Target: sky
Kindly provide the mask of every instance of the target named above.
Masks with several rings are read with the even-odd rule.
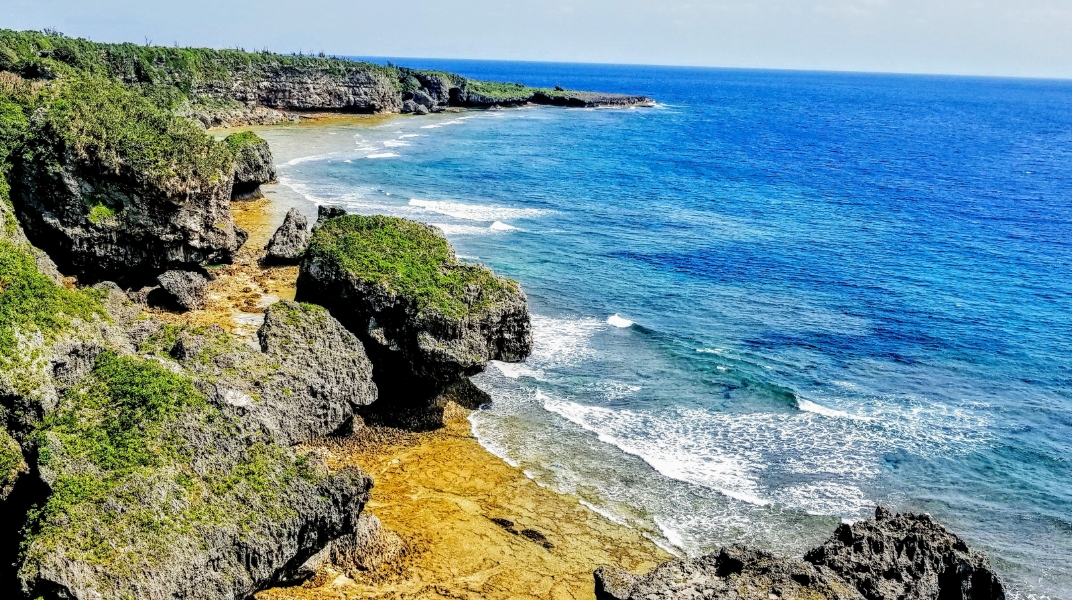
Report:
[[[0,0],[0,27],[15,29],[52,29],[92,40],[272,50],[278,52],[323,52],[336,55],[558,61],[759,68],[1072,78],[1072,0],[545,0],[478,2],[463,0],[348,1],[336,0]]]

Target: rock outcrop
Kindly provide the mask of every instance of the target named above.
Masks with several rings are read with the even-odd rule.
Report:
[[[301,258],[309,241],[310,234],[306,217],[296,209],[291,209],[285,217],[283,222],[273,235],[266,246],[265,262],[271,264],[280,264],[297,263]]]
[[[723,548],[717,553],[694,559],[677,560],[664,563],[646,576],[638,576],[614,569],[601,568],[595,572],[596,600],[674,600],[688,598],[711,600],[769,600],[773,598],[788,600],[809,600],[815,598],[830,600],[863,600],[858,592],[839,578],[828,571],[805,562],[785,560],[765,552],[735,545]]]
[[[806,553],[803,561],[782,558],[742,546],[731,546],[704,557],[671,561],[642,576],[603,566],[594,573],[596,598],[600,600],[647,600],[693,598],[737,600],[801,599],[878,600],[1005,600],[1004,588],[985,555],[971,549],[958,537],[948,532],[927,515],[905,514],[894,515],[881,506],[873,519],[851,525],[841,524],[826,543]]]
[[[208,280],[199,273],[187,271],[170,270],[158,276],[157,281],[159,287],[149,294],[149,300],[163,306],[185,311],[191,310],[202,309],[206,306]]]
[[[235,160],[232,193],[232,199],[236,200],[253,199],[261,196],[260,185],[274,182],[276,175],[272,155],[267,141],[251,132],[243,132],[230,135],[224,140],[233,152]]]
[[[300,566],[335,539],[354,534],[372,481],[357,469],[333,471],[315,453],[299,454],[290,446],[343,428],[357,404],[375,399],[370,366],[360,342],[323,309],[292,304],[270,306],[260,333],[260,351],[216,328],[195,329],[155,324],[112,283],[89,289],[67,289],[43,273],[6,205],[0,205],[0,271],[7,311],[0,311],[0,472],[5,495],[13,482],[14,490],[5,502],[0,574],[4,593],[55,600],[116,598],[185,599],[249,598],[259,589],[300,578]],[[8,565],[17,560],[17,575]]]
[[[483,266],[458,263],[446,239],[434,228],[404,219],[350,215],[323,221],[316,229],[300,267],[297,289],[298,299],[323,305],[363,341],[373,365],[381,400],[376,407],[430,403],[461,380],[484,370],[489,360],[519,362],[531,353],[532,337],[526,297],[516,282],[499,277]]]
[[[927,514],[894,514],[881,506],[873,519],[851,525],[842,523],[828,541],[807,553],[804,560],[819,566],[828,568],[856,587],[867,600],[1002,600],[1005,596],[1003,585],[984,554],[972,549],[959,537],[947,531]]]

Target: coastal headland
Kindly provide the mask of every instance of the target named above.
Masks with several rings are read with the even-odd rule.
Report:
[[[870,521],[844,526],[799,561],[735,546],[705,557],[675,560],[636,531],[607,521],[572,498],[546,490],[483,450],[469,432],[466,415],[489,398],[468,379],[493,361],[523,362],[533,346],[526,294],[518,282],[458,259],[440,230],[416,222],[322,207],[313,227],[296,211],[285,214],[262,193],[275,176],[269,144],[248,131],[217,139],[205,128],[298,120],[314,113],[414,113],[538,104],[569,106],[633,106],[651,103],[648,98],[475,81],[461,76],[328,58],[89,42],[53,33],[0,31],[0,496],[6,516],[0,551],[0,590],[7,596],[66,600],[379,597],[458,598],[1004,598],[1003,586],[986,558],[925,515],[893,515],[881,508]]]

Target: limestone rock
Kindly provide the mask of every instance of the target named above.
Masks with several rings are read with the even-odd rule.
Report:
[[[366,512],[361,514],[352,533],[343,536],[331,543],[331,563],[352,578],[356,578],[359,571],[371,571],[398,558],[404,552],[404,544],[397,534],[384,528],[377,517]]]
[[[318,216],[316,225],[319,225],[325,221],[331,219],[347,215],[345,208],[338,206],[323,205],[318,207]]]
[[[381,400],[389,405],[427,404],[461,379],[483,371],[490,360],[518,362],[530,355],[532,344],[531,326],[525,294],[516,283],[497,276],[484,266],[459,263],[439,230],[402,218],[349,216],[324,222],[316,229],[300,268],[297,289],[297,298],[324,306],[363,341],[373,365]],[[360,270],[360,256],[350,256],[351,251],[359,253],[364,244],[389,244],[390,248],[375,246],[399,264],[374,267],[387,269],[382,273]],[[420,280],[408,280],[403,273],[420,273]]]
[[[246,199],[260,196],[259,189],[261,185],[274,181],[276,176],[272,155],[267,141],[250,132],[235,133],[225,139],[235,156],[235,166],[232,193],[232,199]]]
[[[296,209],[292,208],[287,214],[282,224],[276,231],[266,246],[265,261],[272,263],[282,263],[297,262],[303,254],[309,238],[308,223],[306,217]]]
[[[161,274],[157,279],[159,286],[158,290],[150,297],[151,301],[183,310],[203,309],[206,305],[207,295],[207,279],[199,273],[184,271],[172,270]]]
[[[290,302],[279,302],[268,307],[263,325],[258,331],[260,351],[232,337],[218,327],[186,329],[171,337],[160,332],[142,347],[168,355],[205,382],[209,394],[225,413],[234,415],[285,447],[332,434],[349,423],[357,408],[376,401],[377,389],[372,380],[372,367],[359,340],[321,307]]]
[[[879,507],[873,519],[851,525],[842,523],[828,541],[807,553],[804,559],[818,566],[829,568],[854,586],[869,600],[1004,600],[1004,586],[984,554],[970,548],[962,539],[946,530],[928,515],[907,513],[894,515],[887,509]]]
[[[189,182],[181,189],[163,189],[145,182],[99,173],[99,165],[85,164],[68,155],[55,165],[25,164],[13,193],[20,220],[29,239],[59,265],[61,271],[89,282],[108,279],[133,281],[146,280],[167,269],[186,269],[209,263],[228,263],[248,235],[234,224],[230,209],[232,187],[230,173],[215,180]]]
[[[723,548],[717,553],[698,558],[669,561],[645,576],[637,576],[613,569],[603,568],[595,572],[597,600],[674,600],[682,598],[701,598],[709,600],[769,600],[773,598],[788,600],[823,598],[829,600],[863,600],[860,595],[836,576],[822,569],[805,562],[785,560],[765,552],[736,545]]]

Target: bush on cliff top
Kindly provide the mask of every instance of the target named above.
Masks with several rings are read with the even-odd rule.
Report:
[[[233,166],[233,158],[226,145],[217,142],[193,123],[157,106],[148,98],[110,80],[78,77],[56,85],[42,93],[36,104],[43,109],[43,118],[34,123],[34,133],[39,142],[35,149],[47,160],[58,161],[64,148],[105,174],[121,176],[159,188],[169,194],[180,195],[208,183],[217,183],[229,177]]]
[[[446,239],[427,226],[405,219],[382,216],[347,215],[326,221],[315,232],[306,252],[306,261],[322,261],[333,264],[359,279],[384,285],[389,291],[408,298],[415,303],[417,310],[433,308],[450,317],[464,317],[502,299],[508,294],[517,291],[517,283],[497,276],[485,267],[458,263]]]

